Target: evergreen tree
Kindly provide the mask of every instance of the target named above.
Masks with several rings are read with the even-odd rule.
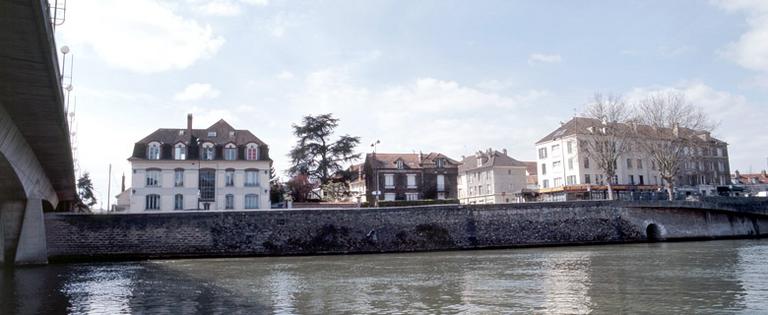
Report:
[[[360,154],[354,154],[354,149],[360,143],[360,138],[347,135],[340,136],[337,140],[333,141],[332,136],[339,120],[329,113],[316,116],[304,116],[301,126],[293,124],[294,134],[298,139],[296,144],[289,154],[293,164],[288,171],[292,177],[299,175],[306,175],[313,180],[317,180],[322,184],[327,184],[335,173],[342,170],[342,164],[360,158]]]
[[[90,207],[91,207],[97,203],[97,200],[94,195],[93,190],[93,185],[88,172],[84,172],[82,176],[78,179],[77,183],[77,187],[79,192],[79,197],[82,203]]]

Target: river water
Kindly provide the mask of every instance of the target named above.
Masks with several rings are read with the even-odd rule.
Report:
[[[106,263],[55,264],[40,267],[5,270],[0,279],[0,314],[189,314],[193,313],[226,314],[483,314],[516,313],[768,313],[768,239],[541,248],[370,255],[166,260]]]

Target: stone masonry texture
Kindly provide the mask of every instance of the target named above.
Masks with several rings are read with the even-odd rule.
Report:
[[[327,254],[397,252],[560,245],[636,242],[647,240],[646,232],[653,223],[660,232],[660,238],[665,240],[741,237],[756,237],[768,234],[768,218],[765,214],[767,203],[728,204],[721,206],[715,202],[690,203],[676,202],[563,202],[557,203],[502,204],[498,205],[452,205],[387,208],[287,210],[194,212],[93,215],[50,213],[46,215],[46,224],[49,260],[127,259],[181,257],[310,255]]]

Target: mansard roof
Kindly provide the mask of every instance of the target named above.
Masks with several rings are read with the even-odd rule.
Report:
[[[495,150],[489,151],[481,151],[473,155],[464,158],[460,167],[459,166],[460,171],[468,171],[479,168],[499,166],[516,167],[528,167],[528,164],[510,157],[506,154]],[[478,157],[483,160],[482,164],[478,167],[477,162]]]
[[[460,163],[440,153],[432,152],[428,154],[416,153],[375,153],[366,155],[366,161],[369,161],[374,168],[396,168],[396,163],[398,160],[402,160],[406,169],[419,169],[427,167],[434,167],[436,160],[440,158],[446,159],[447,167],[456,166]]]
[[[250,143],[256,143],[260,145],[267,145],[248,130],[239,130],[234,128],[224,120],[221,119],[206,129],[192,129],[191,135],[197,137],[202,142],[211,142],[217,145],[223,145],[229,143],[233,143],[237,145],[244,145]],[[176,128],[172,129],[168,128],[160,128],[139,141],[138,143],[146,144],[157,141],[157,142],[174,144],[179,142],[188,143],[190,139],[190,134],[188,134],[187,129]],[[209,136],[209,132],[215,132],[215,136]]]

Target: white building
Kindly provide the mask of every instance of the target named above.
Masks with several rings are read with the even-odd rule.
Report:
[[[459,167],[458,188],[459,201],[463,204],[488,204],[499,203],[522,202],[523,190],[527,188],[529,179],[528,164],[514,159],[508,156],[506,150],[502,152],[489,149],[485,152],[481,151],[472,156],[464,157]]]
[[[601,169],[586,154],[587,141],[591,138],[590,128],[599,128],[600,122],[594,119],[575,117],[536,143],[538,183],[542,194],[573,193],[601,190],[608,180]],[[682,189],[693,187],[694,190],[705,189],[708,193],[712,193],[714,185],[727,185],[729,172],[727,148],[727,144],[702,133],[701,139],[704,148],[697,148],[700,152],[695,162],[686,163],[679,176],[676,184]],[[618,159],[616,175],[612,182],[617,190],[654,190],[663,184],[655,162],[640,151],[636,149],[624,154]],[[566,198],[564,194],[551,199],[560,200]]]
[[[206,129],[192,129],[192,117],[190,113],[186,129],[159,129],[135,144],[133,155],[128,159],[132,166],[132,180],[129,212],[189,210],[223,210],[270,209],[269,190],[269,172],[272,162],[269,157],[267,145],[247,130],[236,130],[222,119]]]

